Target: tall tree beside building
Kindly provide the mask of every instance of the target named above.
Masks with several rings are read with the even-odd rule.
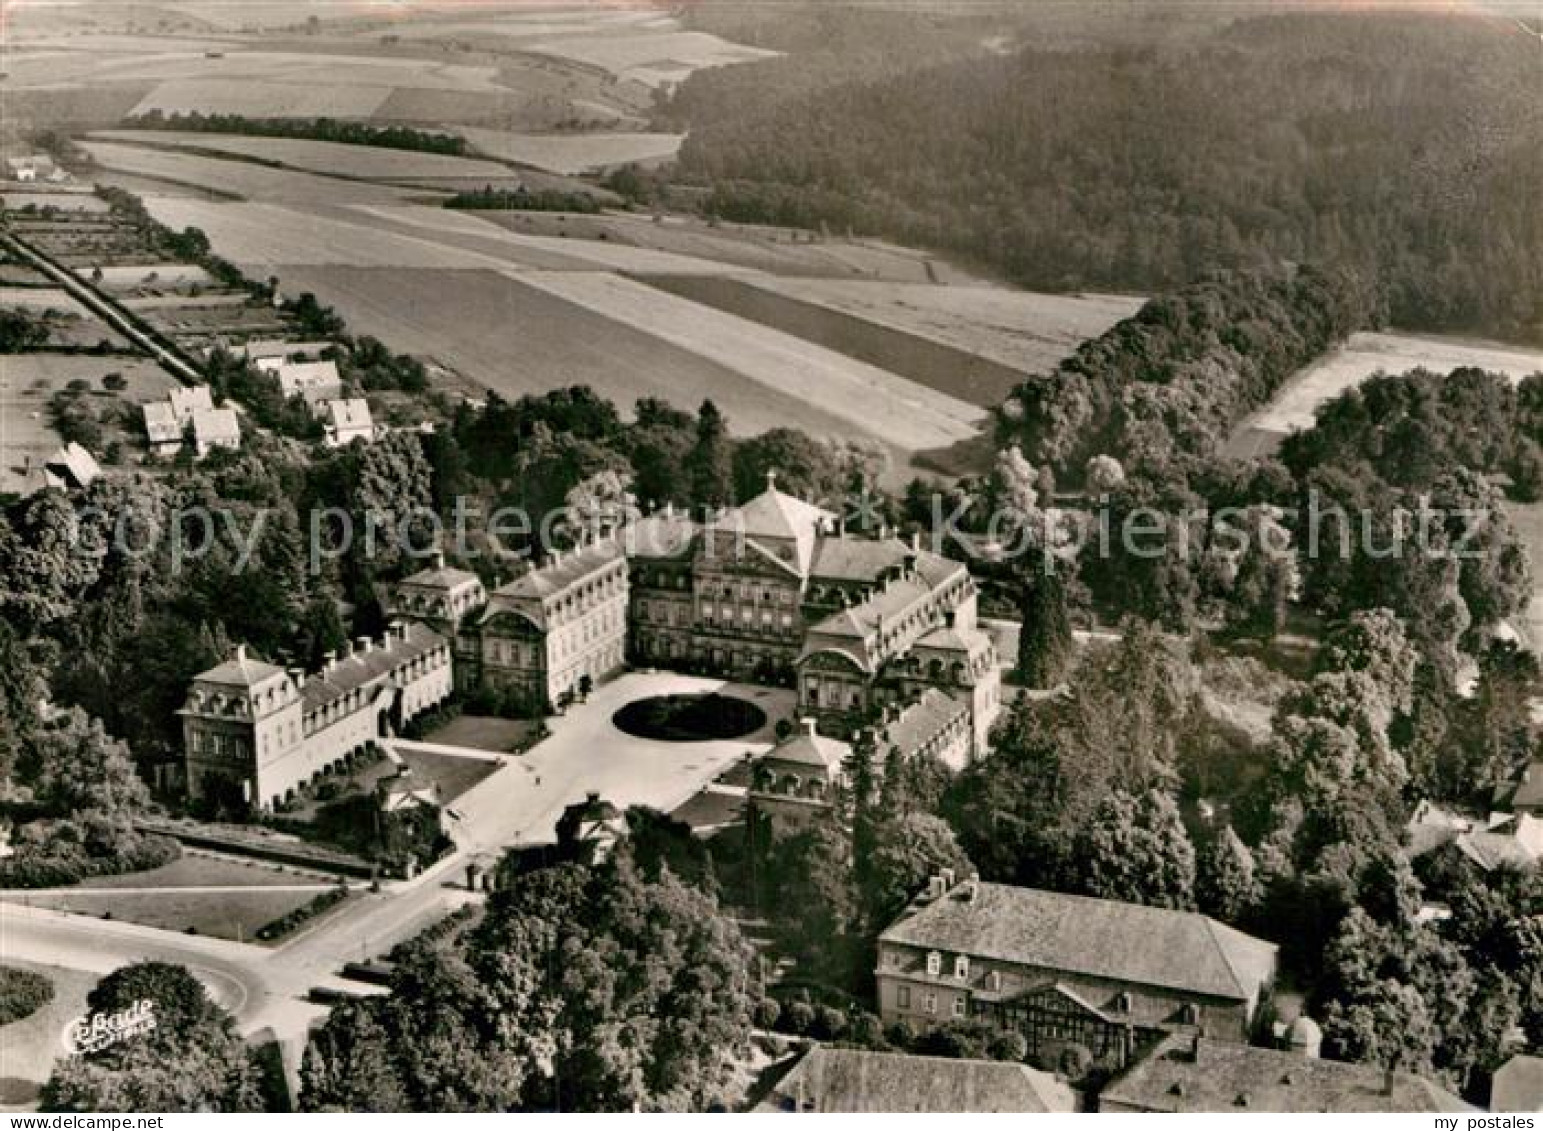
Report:
[[[704,401],[698,413],[695,445],[688,458],[687,469],[691,483],[692,501],[697,507],[714,508],[732,505],[734,487],[732,452],[725,418],[710,399]]]
[[[1197,860],[1195,884],[1196,901],[1200,910],[1224,922],[1237,923],[1256,903],[1260,893],[1252,854],[1229,824],[1210,837],[1200,849]]]
[[[1018,675],[1029,687],[1046,688],[1055,686],[1065,677],[1074,656],[1074,643],[1069,613],[1065,581],[1060,572],[1062,566],[1034,553],[1022,571],[1018,663]]]

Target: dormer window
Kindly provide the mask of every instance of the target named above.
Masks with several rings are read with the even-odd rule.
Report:
[[[969,976],[969,961],[968,956],[956,956],[954,963],[954,977],[959,980],[966,980]]]
[[[939,976],[941,971],[941,956],[939,952],[933,951],[927,955],[926,963],[927,975],[934,977]]]

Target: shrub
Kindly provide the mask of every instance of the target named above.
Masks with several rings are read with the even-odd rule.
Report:
[[[816,1007],[812,1035],[824,1040],[837,1040],[846,1033],[849,1025],[848,1018],[844,1012],[832,1006],[823,1005]]]
[[[804,1035],[810,1031],[816,1016],[814,1008],[808,1002],[800,1001],[794,1001],[788,1005],[783,1014],[784,1021],[783,1029],[795,1035]]]
[[[772,997],[762,997],[756,1005],[754,1011],[754,1022],[758,1028],[774,1030],[781,1016],[781,1005]]]
[[[1002,1031],[992,1035],[988,1040],[986,1048],[987,1056],[991,1059],[1001,1061],[1022,1062],[1028,1054],[1027,1040],[1022,1033],[1015,1031]]]
[[[880,1050],[887,1048],[888,1044],[884,1034],[884,1027],[879,1017],[867,1011],[861,1011],[851,1017],[848,1038],[849,1043],[866,1048]]]
[[[54,997],[54,987],[51,980],[35,972],[9,966],[0,966],[0,1027],[30,1016],[48,1004]]]

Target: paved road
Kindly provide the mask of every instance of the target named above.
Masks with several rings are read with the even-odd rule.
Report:
[[[381,953],[476,897],[458,887],[470,859],[496,857],[506,846],[552,842],[561,809],[595,790],[623,808],[637,803],[671,810],[745,753],[770,747],[774,719],[791,712],[793,693],[667,673],[638,673],[604,684],[588,701],[551,722],[552,736],[522,756],[506,758],[499,769],[449,805],[456,851],[413,881],[388,885],[382,892],[357,894],[354,903],[274,948],[185,935],[136,925],[7,904],[0,915],[0,955],[103,974],[132,961],[151,959],[188,965],[235,1015],[244,1034],[270,1030],[284,1041],[297,1041],[323,1009],[302,999],[317,984],[363,992],[368,988],[336,977],[343,964]],[[768,714],[767,725],[744,739],[683,744],[650,741],[622,734],[610,719],[623,704],[649,695],[727,689],[759,704]]]

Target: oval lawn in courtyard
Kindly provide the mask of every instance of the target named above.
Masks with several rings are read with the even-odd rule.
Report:
[[[673,742],[691,742],[734,739],[750,734],[766,724],[766,715],[760,708],[744,699],[713,693],[656,696],[635,701],[624,706],[613,715],[613,723],[623,732],[636,737]]]

